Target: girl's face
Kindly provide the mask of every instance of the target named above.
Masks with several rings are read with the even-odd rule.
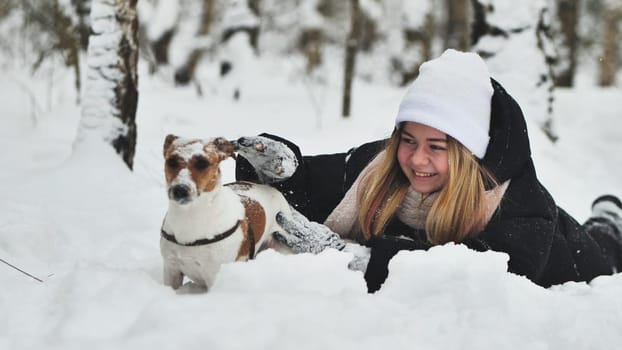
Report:
[[[449,167],[447,137],[446,134],[434,128],[414,122],[404,122],[397,153],[397,158],[403,172],[408,179],[413,189],[419,193],[426,194],[440,190],[447,183],[449,176]]]

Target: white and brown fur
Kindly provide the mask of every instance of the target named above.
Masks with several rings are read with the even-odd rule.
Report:
[[[255,252],[271,247],[283,252],[289,252],[288,248],[273,240],[272,233],[276,231],[284,232],[274,219],[279,211],[291,218],[289,205],[281,193],[269,186],[243,182],[222,185],[219,164],[228,157],[234,157],[234,147],[230,142],[222,138],[205,140],[195,139],[183,139],[173,135],[167,135],[164,145],[165,171],[169,205],[162,227],[160,243],[164,266],[163,283],[177,290],[182,284],[185,276],[197,284],[208,287],[212,285],[221,265],[229,262],[246,260],[253,257]],[[188,246],[190,243],[215,237],[234,228],[239,219],[240,224],[230,236],[222,240],[204,245]],[[164,234],[174,237],[174,241],[164,238]]]

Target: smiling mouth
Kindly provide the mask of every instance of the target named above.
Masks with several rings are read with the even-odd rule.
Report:
[[[414,173],[416,177],[431,177],[437,174],[435,173],[418,172],[415,171]]]

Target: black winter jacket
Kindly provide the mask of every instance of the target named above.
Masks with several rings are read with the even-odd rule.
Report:
[[[492,80],[494,91],[491,104],[490,142],[482,162],[493,174],[499,183],[511,180],[499,207],[486,227],[477,237],[461,242],[472,249],[479,251],[492,250],[509,254],[508,271],[525,276],[536,284],[546,287],[568,281],[588,281],[599,275],[613,273],[612,264],[604,253],[600,243],[562,209],[558,207],[549,193],[538,181],[532,160],[525,120],[519,106],[500,84]],[[323,222],[341,200],[360,172],[383,147],[383,141],[369,143],[344,153],[302,157],[298,148],[289,141],[270,135],[264,135],[287,143],[299,157],[300,166],[291,178],[274,186],[282,192],[291,204],[312,221]],[[395,218],[388,225],[383,236],[370,239],[366,244],[371,248],[371,257],[365,276],[370,292],[378,290],[388,275],[387,265],[390,259],[400,250],[428,249],[431,245],[427,241],[424,233],[410,228]],[[239,159],[236,171],[237,179],[256,180],[252,167],[244,159]],[[396,237],[409,236],[411,240]]]

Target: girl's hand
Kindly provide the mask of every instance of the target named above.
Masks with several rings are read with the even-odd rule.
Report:
[[[294,253],[311,253],[316,254],[327,248],[333,248],[341,251],[345,246],[345,241],[342,240],[338,234],[333,232],[326,226],[318,223],[309,221],[306,217],[294,210],[293,209],[291,218],[286,217],[281,211],[276,215],[276,220],[286,233],[278,232],[274,232],[273,237],[280,242],[291,248]]]
[[[353,254],[353,259],[348,263],[348,268],[352,270],[365,272],[370,258],[370,248],[354,243],[349,243],[340,238],[338,234],[332,231],[326,226],[309,220],[293,209],[291,218],[287,218],[282,212],[278,213],[276,219],[277,221],[285,231],[285,233],[277,232],[273,232],[273,237],[280,242],[291,248],[294,253],[312,253],[316,254],[328,248],[332,248]]]

